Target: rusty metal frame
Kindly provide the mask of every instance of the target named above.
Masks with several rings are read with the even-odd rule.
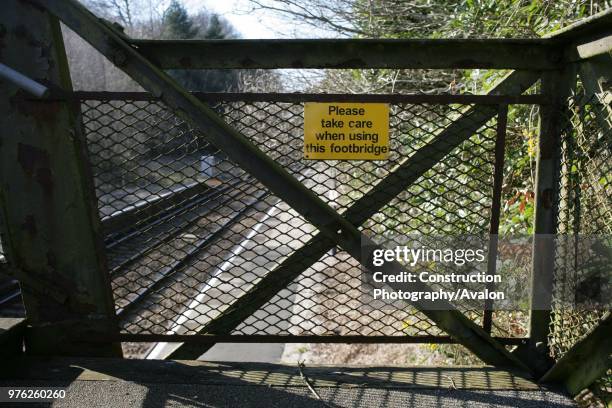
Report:
[[[198,345],[211,346],[217,343],[332,343],[391,344],[416,344],[427,343],[450,344],[459,344],[458,341],[449,336],[437,336],[433,335],[417,336],[349,335],[342,336],[324,335],[247,335],[213,334],[182,335],[178,334],[135,334],[121,333],[106,338],[102,337],[92,340],[98,342],[116,341],[125,342],[155,342],[178,343],[185,342]],[[504,345],[523,345],[527,343],[528,338],[500,337],[493,337],[494,340]]]
[[[205,134],[209,141],[224,151],[229,157],[297,211],[320,230],[323,236],[318,242],[339,245],[360,262],[362,242],[370,240],[359,232],[356,226],[367,212],[355,205],[341,216],[286,171],[253,145],[242,135],[230,127],[211,110],[195,97],[189,94],[127,42],[123,35],[99,20],[85,8],[73,0],[63,1],[56,0],[45,1],[35,0],[37,4],[56,16],[146,89],[157,96],[180,116],[190,121]],[[450,304],[445,305],[446,310],[429,310],[424,302],[413,305],[421,310],[442,329],[458,340],[486,363],[503,366],[516,366],[527,369],[526,365],[510,353],[481,328]],[[444,140],[437,139],[431,144],[422,149],[403,167],[412,173],[409,184],[469,135],[464,132],[461,136]],[[372,198],[372,191],[364,197],[371,210],[373,201],[379,207],[393,197],[385,189],[392,180],[391,191],[397,189],[393,173],[375,188],[379,197]],[[519,94],[534,83],[538,74],[517,72],[501,83],[520,90]],[[465,113],[472,120],[484,117],[485,121],[496,114],[496,110],[484,105]],[[391,270],[399,271],[403,268],[399,263],[387,264]],[[401,173],[401,185],[405,185],[406,177]],[[181,350],[189,356],[195,351]],[[420,289],[427,290],[427,285],[419,284]],[[195,349],[196,357],[202,353]]]
[[[547,106],[547,95],[521,96],[522,92],[529,88],[540,76],[538,69],[557,71],[562,64],[559,52],[575,46],[577,42],[598,41],[612,13],[605,13],[591,21],[592,25],[586,29],[581,25],[561,33],[540,44],[526,43],[518,46],[534,46],[544,53],[550,61],[528,64],[524,67],[535,71],[513,72],[486,96],[458,95],[411,95],[393,96],[399,101],[415,103],[468,103],[477,105],[466,110],[461,118],[435,137],[430,144],[416,152],[414,156],[403,162],[388,176],[341,216],[244,138],[241,134],[228,126],[200,101],[208,99],[206,95],[190,95],[167,76],[161,69],[176,66],[176,62],[169,63],[146,53],[150,43],[132,40],[97,18],[74,0],[30,0],[55,15],[145,88],[151,95],[133,95],[140,98],[159,98],[183,118],[191,121],[232,159],[320,229],[321,233],[267,275],[277,281],[263,293],[260,286],[245,295],[260,302],[273,295],[279,284],[290,281],[330,248],[339,245],[356,258],[360,258],[361,241],[368,238],[361,235],[356,227],[426,171],[480,126],[498,113],[496,105],[514,103],[536,103]],[[495,339],[451,306],[444,312],[428,310],[420,305],[424,313],[457,341],[467,347],[488,364],[525,366],[518,358],[505,350],[500,339]],[[330,53],[323,53],[321,58],[329,60],[325,64],[319,60],[306,64],[291,63],[291,52],[301,45],[296,40],[290,45],[281,61],[265,67],[307,67],[362,68],[379,65],[371,58],[386,49],[383,43],[382,48],[368,51],[372,46],[366,40],[354,42],[361,52],[371,52],[364,61],[334,62]],[[206,326],[206,331],[222,338],[243,315],[249,312],[248,308],[240,310],[241,298],[219,317]],[[468,62],[456,60],[441,62],[435,59],[422,63],[394,61],[391,67],[436,68],[492,67],[487,61],[477,58]],[[376,101],[379,95],[348,96],[332,95],[309,95],[314,100],[327,100]],[[204,349],[186,344],[175,357],[197,357]],[[214,67],[243,67],[243,62],[225,64],[219,56],[211,59]],[[218,47],[220,43],[191,43],[174,44],[188,47]],[[400,46],[433,47],[437,42],[425,41],[421,43],[405,43]],[[319,41],[307,46],[314,50],[318,46],[338,47],[343,44],[334,45]],[[506,58],[498,68],[507,67],[524,68]],[[466,129],[458,125],[462,120],[471,123]],[[237,98],[237,94],[228,94],[226,100]],[[448,42],[438,41],[437,46],[447,46]],[[98,93],[97,97],[103,99],[111,96]],[[394,270],[402,266],[395,264],[388,266]],[[291,101],[292,95],[285,95],[286,101]],[[347,41],[348,50],[355,44]],[[264,42],[263,46],[270,46],[274,42]],[[160,43],[157,48],[173,44]],[[524,55],[516,55],[516,59],[524,59]],[[479,41],[465,40],[475,45]],[[553,116],[555,108],[548,108]],[[252,100],[262,96],[252,95]]]
[[[596,326],[589,331],[584,337],[573,345],[571,349],[544,374],[539,381],[543,383],[562,383],[572,397],[578,394],[607,372],[612,366],[612,343],[610,339],[612,335],[612,315],[609,310]]]
[[[492,205],[490,221],[490,233],[488,268],[488,274],[494,274],[496,269],[497,245],[497,236],[499,228],[507,120],[508,104],[548,105],[548,98],[541,94],[519,95],[436,95],[410,94],[362,94],[358,95],[342,94],[250,93],[212,93],[192,92],[198,99],[212,103],[232,101],[249,102],[284,102],[295,103],[333,101],[396,103],[427,104],[467,104],[486,105],[493,104],[498,108],[497,117],[494,168],[494,179],[492,191]],[[118,339],[122,341],[151,341],[176,342],[201,336],[205,337],[192,342],[198,344],[211,344],[229,339],[238,342],[296,342],[300,339],[310,339],[314,342],[330,341],[330,336],[309,336],[215,335],[205,334],[185,336],[177,335],[142,335],[121,333]],[[62,98],[79,101],[115,101],[119,100],[140,101],[156,101],[160,99],[146,92],[113,92],[77,91],[63,96]],[[413,338],[397,338],[382,336],[372,336],[376,341],[360,336],[342,336],[339,341],[344,338],[348,342],[412,343],[445,342],[457,343],[446,336],[417,336]],[[141,213],[122,212],[119,216],[112,216],[102,221],[105,227],[133,222]],[[487,333],[491,333],[492,325],[492,302],[486,302],[482,327]],[[510,338],[494,337],[502,344],[525,344],[527,338]],[[192,195],[190,191],[185,194],[172,195],[169,199],[174,202],[181,202],[183,196]],[[494,290],[494,285],[490,284],[487,289]],[[118,314],[123,313],[125,309],[119,309]]]
[[[26,348],[29,353],[101,356],[121,356],[120,343],[93,346],[73,339],[78,335],[95,336],[117,332],[117,323],[103,245],[92,178],[89,170],[78,106],[68,101],[18,100],[30,87],[22,82],[0,81],[0,119],[2,131],[0,138],[0,211],[3,245],[8,263],[1,265],[20,281],[22,299],[27,311]],[[30,78],[69,92],[72,87],[59,21],[53,16],[25,1],[6,0],[0,19],[4,40],[1,45],[3,62]]]
[[[541,94],[518,95],[498,94],[473,95],[469,94],[337,94],[291,93],[217,93],[191,92],[189,93],[200,100],[208,102],[285,102],[290,103],[313,102],[348,102],[410,104],[458,104],[467,105],[471,104],[486,105],[545,105],[549,103],[549,98]],[[160,98],[147,92],[119,92],[97,91],[77,91],[69,93],[57,94],[51,98],[76,100],[80,101],[84,100],[103,101],[115,100],[148,101],[159,100]]]
[[[307,68],[311,69],[382,68],[413,69],[483,68],[490,69],[522,69],[551,70],[558,69],[563,62],[563,47],[558,41],[547,39],[498,39],[327,39],[217,40],[128,40],[140,53],[162,69],[199,69],[216,68],[241,69]]]
[[[163,335],[133,334],[123,333],[112,340],[127,341],[148,341],[171,342],[184,341],[197,348],[212,346],[216,342],[255,342],[292,342],[309,339],[315,342],[354,342],[407,343],[437,342],[448,343],[457,343],[446,336],[419,336],[411,338],[376,336],[369,337],[361,336],[336,337],[324,336],[289,336],[281,335],[277,336],[259,335],[200,334],[184,336],[180,335]],[[546,105],[546,98],[541,95],[468,95],[469,98],[464,98],[460,95],[401,95],[376,94],[378,95],[365,95],[366,99],[384,102],[404,103],[408,101],[412,103],[448,104],[457,101],[466,102],[466,100],[476,105],[491,105],[497,115],[502,115],[497,131],[498,137],[496,144],[498,150],[496,154],[496,167],[499,168],[503,151],[498,151],[503,145],[503,139],[505,128],[505,115],[507,111],[507,105],[503,102],[533,104],[538,102]],[[297,103],[308,101],[340,97],[347,100],[361,99],[363,95],[344,95],[296,94],[239,94],[213,93],[209,94],[193,93],[197,98],[213,103],[221,101],[252,101],[275,102],[279,101]],[[123,100],[156,101],[160,99],[148,93],[140,92],[76,92],[63,97],[80,101],[92,100],[101,101]],[[515,345],[525,344],[526,338],[495,338],[500,344]],[[441,138],[446,138],[449,133],[445,133]],[[177,354],[176,358],[185,358]],[[316,262],[316,257],[310,259]],[[275,271],[272,276],[277,277]],[[271,290],[270,294],[277,293]]]
[[[465,110],[462,116],[434,137],[430,143],[417,151],[409,158],[403,160],[395,169],[348,209],[343,215],[347,220],[355,225],[361,225],[394,197],[414,182],[450,151],[457,146],[498,113],[498,106],[476,105]],[[319,233],[283,262],[257,285],[228,308],[216,319],[200,328],[203,333],[227,334],[252,313],[269,301],[272,297],[328,251],[337,245],[336,241]],[[461,313],[439,313],[440,311],[428,310],[424,313],[444,329],[456,323],[462,327],[466,325],[472,328],[467,331],[459,328],[451,334],[461,340],[471,341],[475,336],[490,336]],[[538,78],[538,74],[518,71],[510,74],[489,92],[493,95],[520,94],[531,86]],[[186,344],[170,355],[171,358],[195,358],[207,350],[200,346]],[[470,330],[477,332],[470,334]],[[455,309],[449,305],[450,310]]]

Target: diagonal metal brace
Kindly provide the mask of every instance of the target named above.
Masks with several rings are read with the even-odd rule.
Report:
[[[361,225],[401,192],[407,188],[440,160],[472,135],[489,120],[497,114],[496,107],[479,105],[465,110],[461,116],[440,132],[431,141],[408,158],[403,159],[391,173],[360,198],[342,215],[354,225]],[[199,328],[197,332],[213,334],[228,334],[247,318],[268,302],[281,290],[286,287],[302,273],[320,259],[331,249],[336,246],[336,242],[319,233],[285,260],[273,271],[268,274],[244,295],[237,299],[219,316]],[[475,325],[467,318],[469,330],[448,327],[448,322],[443,323],[447,318],[464,321],[463,315],[454,309],[451,313],[421,310],[426,315],[485,361],[483,355],[486,351],[476,349],[470,345],[473,326],[480,330],[480,327]],[[498,83],[489,93],[511,95],[522,93],[539,79],[538,73],[517,71],[510,74]],[[209,349],[213,345],[201,344],[183,344],[171,353],[167,358],[180,359],[197,358]]]
[[[612,343],[610,339],[612,335],[612,315],[609,310],[601,319],[598,324],[587,333],[568,350],[557,362],[538,382],[543,383],[562,383],[573,397],[586,388],[612,368]]]
[[[360,234],[355,227],[340,216],[313,192],[301,183],[281,166],[251,143],[245,136],[230,126],[211,109],[201,101],[189,93],[168,75],[154,65],[127,42],[126,38],[98,18],[75,0],[31,0],[56,16],[148,91],[160,99],[174,111],[176,115],[191,123],[199,129],[210,143],[226,153],[230,160],[255,177],[265,186],[331,238],[341,237],[343,247],[360,247]]]
[[[204,134],[211,143],[226,153],[230,159],[252,175],[319,229],[324,236],[338,244],[356,259],[360,260],[362,236],[354,224],[341,216],[279,165],[254,146],[246,137],[228,125],[201,101],[189,94],[166,74],[145,58],[120,35],[98,19],[84,7],[73,0],[31,0],[55,15],[142,86],[172,108],[178,116],[191,122]],[[449,304],[449,310],[438,311],[429,310],[425,313],[437,324],[487,363],[506,366],[522,364],[478,326]],[[392,269],[398,270],[404,267],[396,263],[387,266]]]

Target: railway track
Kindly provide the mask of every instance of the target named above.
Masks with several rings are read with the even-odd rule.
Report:
[[[206,214],[212,206],[218,205],[219,201],[226,201],[236,195],[234,190],[239,189],[241,182],[234,182],[221,185],[196,194],[177,203],[174,199],[168,203],[152,216],[143,216],[151,211],[147,208],[143,209],[133,209],[120,215],[123,219],[124,228],[111,229],[106,226],[110,225],[116,226],[117,223],[110,219],[107,223],[103,222],[107,235],[105,242],[110,271],[112,276],[146,253],[175,237]],[[159,208],[162,203],[156,202],[153,205]],[[184,190],[179,193],[184,195]]]
[[[141,226],[138,230],[130,232],[107,245],[111,276],[116,279],[135,266],[147,255],[155,251],[162,251],[163,247],[170,251],[181,255],[141,277],[147,284],[139,286],[136,282],[137,289],[129,291],[129,301],[126,297],[117,299],[117,315],[121,317],[136,309],[148,295],[155,292],[180,271],[185,268],[222,233],[239,220],[256,205],[266,198],[269,193],[254,186],[249,182],[242,181],[229,186],[224,186],[187,201],[171,211],[153,219],[145,226]],[[197,225],[200,221],[205,220],[210,209],[231,208],[227,203],[242,203],[242,207],[234,210],[223,217],[221,222],[212,222],[213,228],[204,228]],[[189,236],[189,243],[180,248],[177,242],[183,240],[183,236]]]
[[[180,240],[182,236],[189,232],[194,239],[172,262],[144,278],[149,283],[132,292],[129,301],[117,305],[116,312],[121,317],[132,311],[135,311],[146,297],[161,287],[179,271],[187,266],[228,227],[239,220],[256,205],[267,197],[269,193],[254,186],[250,180],[236,180],[213,186],[204,186],[199,183],[162,195],[153,200],[137,203],[118,211],[102,220],[102,225],[105,232],[105,244],[111,279],[119,278],[148,254],[165,246],[172,248],[173,241]],[[0,315],[6,310],[13,309],[14,304],[20,304],[20,288],[16,280],[0,274]],[[243,203],[242,207],[233,210],[211,229],[201,234],[192,234],[199,231],[197,224],[206,218],[212,210],[222,208],[233,202]]]

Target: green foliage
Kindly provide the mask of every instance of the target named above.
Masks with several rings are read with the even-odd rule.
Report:
[[[478,37],[536,37],[565,26],[579,19],[596,13],[610,7],[610,0],[446,0],[442,1],[420,0],[405,1],[401,0],[355,0],[343,3],[352,9],[340,17],[351,22],[351,30],[361,37],[394,38],[455,38]],[[340,7],[327,7],[328,11],[340,10]],[[328,20],[335,21],[331,16],[327,15]],[[325,4],[320,7],[325,10]]]
[[[183,5],[177,0],[173,0],[164,13],[163,24],[164,37],[170,39],[224,39],[228,37],[232,30],[226,22],[222,21],[218,15],[212,14],[205,25],[196,25],[194,20],[187,12]],[[169,74],[188,90],[206,92],[217,92],[238,91],[240,83],[238,72],[231,70],[169,70]]]
[[[196,37],[199,31],[197,27],[194,27],[194,24],[183,5],[177,0],[172,0],[172,1],[164,13],[162,23],[164,28],[163,33],[164,38],[169,39],[192,39]]]
[[[357,0],[352,3],[353,26],[361,32],[357,37],[404,38],[448,38],[537,37],[560,28],[609,7],[609,0],[469,0],[445,1],[413,0],[409,2],[394,0]],[[536,143],[538,130],[537,111],[534,107],[514,105],[509,109],[502,203],[501,234],[531,234],[533,226]],[[346,80],[340,81],[332,73],[326,87],[336,83],[351,83],[351,88],[366,91],[383,92],[484,93],[508,72],[502,70],[439,70],[435,71],[407,70],[354,70]],[[434,225],[437,231],[456,233],[465,232],[472,220],[468,217],[460,223],[458,213],[475,208],[469,197],[455,194],[455,182],[463,183],[464,191],[478,191],[490,193],[478,179],[464,180],[458,175],[477,176],[476,170],[485,164],[459,163],[454,167],[445,169],[441,176],[450,175],[449,180],[432,177],[419,183],[434,183],[406,201],[419,215],[418,224],[413,217],[403,224],[407,230],[422,230],[424,225]],[[483,158],[490,154],[482,143],[475,143],[469,148],[475,158]],[[389,218],[401,214],[390,214],[394,210],[389,208]],[[449,231],[449,217],[453,217],[452,227]],[[439,197],[451,198],[443,201]]]
[[[514,37],[537,37],[563,27],[577,20],[609,7],[609,1],[561,0],[465,0],[458,3],[455,8],[454,18],[449,21],[449,28],[454,29],[459,36]]]
[[[217,14],[213,14],[210,19],[204,38],[209,39],[222,39],[226,38],[225,29],[218,15]]]

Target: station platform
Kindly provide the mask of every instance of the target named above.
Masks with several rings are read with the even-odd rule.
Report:
[[[54,407],[252,407],[447,407],[520,407],[547,408],[576,406],[572,399],[557,390],[543,388],[521,373],[502,370],[486,366],[455,367],[449,368],[429,367],[301,366],[259,363],[111,359],[107,358],[37,358],[24,356],[3,362],[0,377],[0,387],[15,386],[40,386],[66,387],[66,398],[52,402]],[[46,404],[29,403],[15,406],[50,406]]]

